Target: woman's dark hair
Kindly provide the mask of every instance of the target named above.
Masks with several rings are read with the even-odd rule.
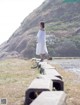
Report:
[[[43,29],[45,27],[45,23],[44,22],[40,22],[40,24],[42,27]]]

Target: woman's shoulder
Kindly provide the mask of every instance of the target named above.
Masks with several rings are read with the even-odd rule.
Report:
[[[45,35],[46,34],[45,30],[41,30],[41,28],[38,32],[38,35]]]
[[[45,30],[44,29],[40,29],[39,32],[41,33],[45,33]]]
[[[43,29],[40,29],[40,31],[45,31],[44,27]]]

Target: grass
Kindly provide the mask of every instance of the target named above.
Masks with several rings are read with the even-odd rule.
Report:
[[[67,25],[68,24],[52,24],[51,26],[51,24],[47,26],[46,29],[48,31],[53,32],[59,30],[66,30],[67,28],[66,29]]]
[[[7,98],[8,102],[8,105],[23,105],[25,97],[25,92],[32,81],[38,74],[38,73],[37,69],[33,69],[32,67],[36,63],[31,60],[14,59],[6,59],[8,60],[0,61],[0,98]],[[79,105],[80,103],[80,76],[79,76],[76,74],[72,72],[66,71],[59,65],[55,64],[56,69],[63,77],[64,82],[64,86],[65,90],[64,90],[67,94],[67,105]]]
[[[3,61],[0,61],[0,98],[7,98],[8,102],[8,105],[23,105],[24,102],[25,92],[27,89],[27,88],[30,84],[32,80],[36,77],[38,73],[37,69],[32,69],[32,67],[34,64],[34,62],[30,60],[15,59],[15,58],[13,59],[7,59]]]
[[[64,90],[67,94],[67,105],[80,105],[80,75],[75,74],[75,73],[64,70],[60,65],[55,64],[54,66],[55,66],[57,70],[63,77],[64,82],[64,86],[65,90]]]

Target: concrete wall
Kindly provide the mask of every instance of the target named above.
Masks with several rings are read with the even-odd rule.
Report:
[[[40,70],[40,75],[35,78],[37,79],[34,79],[28,88],[25,93],[25,100],[24,105],[66,105],[66,100],[65,102],[66,98],[66,95],[64,91],[64,84],[63,77],[57,72],[55,67],[52,66],[46,62],[41,62],[38,60],[36,60],[37,65],[39,72]]]

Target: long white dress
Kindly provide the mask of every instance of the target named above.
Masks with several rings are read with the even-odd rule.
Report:
[[[36,51],[36,55],[47,54],[48,54],[48,52],[46,44],[46,32],[43,30],[39,30],[38,34],[37,35],[37,40]]]

